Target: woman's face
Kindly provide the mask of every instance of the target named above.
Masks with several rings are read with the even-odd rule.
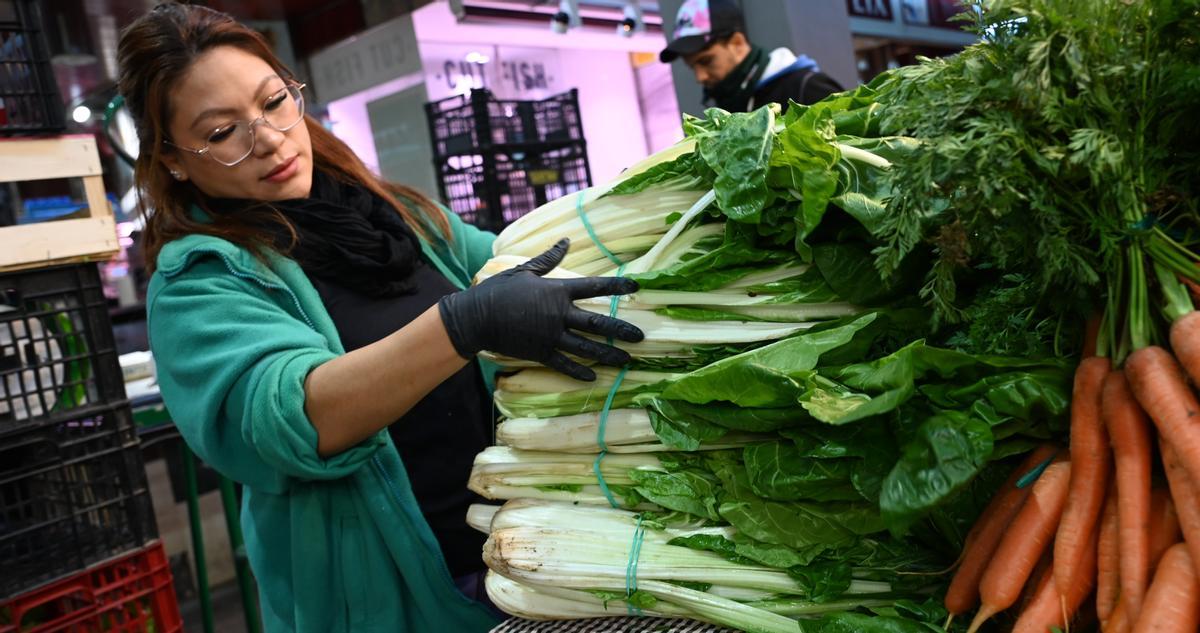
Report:
[[[163,161],[180,179],[189,180],[208,197],[248,199],[270,201],[308,197],[311,188],[313,164],[310,136],[303,120],[283,133],[262,120],[252,127],[254,139],[253,149],[245,159],[233,166],[226,166],[213,158],[219,156],[232,163],[247,148],[246,124],[262,116],[285,125],[284,119],[295,120],[299,113],[284,81],[266,61],[237,47],[220,46],[206,52],[198,58],[170,95],[171,115],[167,130],[171,143],[198,151],[208,145],[211,156],[200,155],[178,148],[166,146]]]

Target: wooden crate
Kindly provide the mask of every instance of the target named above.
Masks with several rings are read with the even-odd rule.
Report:
[[[73,262],[106,260],[119,251],[119,247],[114,217],[105,193],[100,162],[95,140],[92,136],[74,135],[39,139],[0,139],[0,183],[62,178],[81,178],[86,194],[88,217],[15,226],[0,227],[0,272]]]

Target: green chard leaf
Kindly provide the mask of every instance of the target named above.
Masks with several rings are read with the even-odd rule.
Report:
[[[885,479],[880,500],[880,507],[888,527],[897,533],[904,533],[920,518],[951,498],[965,487],[982,471],[991,455],[993,447],[993,437],[988,424],[959,411],[944,411],[926,420],[918,427],[917,437],[905,445],[900,460]]]

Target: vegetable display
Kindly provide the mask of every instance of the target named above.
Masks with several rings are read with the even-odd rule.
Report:
[[[566,235],[572,250],[551,276],[623,275],[639,281],[640,291],[626,297],[578,301],[579,308],[627,320],[646,332],[641,344],[620,344],[634,359],[625,369],[598,368],[590,384],[502,356],[495,395],[498,444],[477,457],[469,487],[504,507],[473,507],[470,522],[487,533],[488,594],[507,612],[533,618],[576,618],[635,613],[693,618],[749,631],[1049,631],[1056,628],[1195,631],[1200,614],[1196,561],[1200,561],[1200,410],[1194,386],[1200,379],[1200,212],[1197,191],[1200,91],[1200,0],[981,0],[970,3],[980,41],[955,56],[889,71],[868,85],[811,104],[685,119],[685,140],[633,166],[613,182],[556,200],[516,221],[500,235],[481,279],[520,263]]]

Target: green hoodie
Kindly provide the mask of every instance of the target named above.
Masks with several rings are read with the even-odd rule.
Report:
[[[304,380],[313,368],[345,353],[334,325],[307,276],[293,260],[271,254],[265,263],[231,242],[195,234],[164,246],[148,289],[148,328],[163,400],[189,446],[206,462],[226,476],[245,485],[241,518],[249,559],[259,584],[265,630],[302,633],[371,632],[472,632],[489,630],[497,623],[485,608],[456,590],[434,536],[419,510],[400,457],[385,429],[341,454],[325,459],[317,455],[317,435],[304,410]],[[424,258],[461,289],[490,257],[494,236],[463,223],[451,213],[452,240],[423,243]]]

